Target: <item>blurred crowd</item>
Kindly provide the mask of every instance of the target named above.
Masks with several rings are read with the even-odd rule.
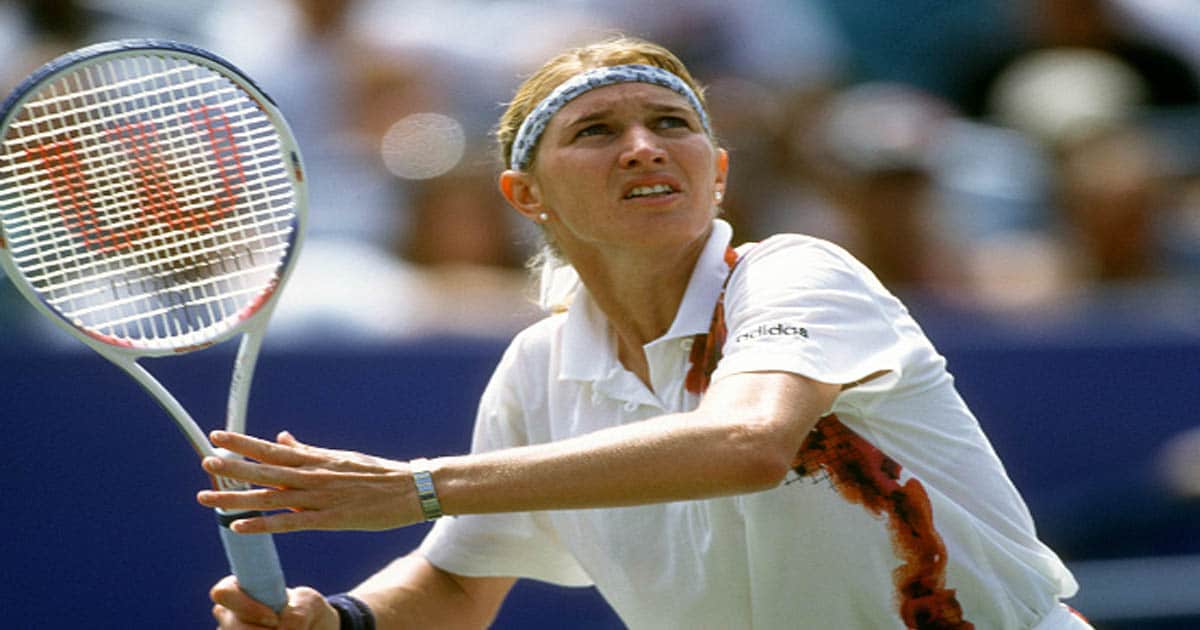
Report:
[[[207,47],[242,67],[278,102],[298,137],[310,176],[310,235],[273,327],[275,335],[374,341],[432,334],[507,336],[539,315],[529,298],[524,260],[536,250],[538,235],[505,207],[493,184],[500,165],[489,132],[516,84],[549,55],[567,46],[618,33],[647,37],[678,52],[706,88],[718,138],[731,152],[731,183],[722,209],[742,242],[789,230],[837,241],[867,263],[890,288],[913,301],[958,310],[1029,315],[1067,310],[1093,296],[1196,283],[1200,276],[1200,4],[1192,0],[706,0],[212,0],[12,0],[0,3],[0,85],[6,93],[32,69],[68,49],[119,37],[164,37]],[[7,286],[0,290],[0,327],[33,315]]]
[[[858,256],[911,306],[936,342],[951,330],[972,343],[1007,325],[1018,333],[1085,328],[1095,319],[1137,321],[1200,336],[1200,2],[1193,0],[344,0],[0,0],[0,88],[5,94],[35,67],[82,44],[125,37],[160,37],[205,47],[241,66],[278,103],[301,143],[310,187],[310,227],[297,267],[270,328],[272,344],[379,343],[442,335],[504,339],[540,316],[524,263],[539,247],[539,234],[506,207],[494,184],[501,165],[490,132],[521,78],[562,48],[619,33],[646,37],[677,51],[704,85],[719,140],[731,153],[730,185],[722,206],[739,242],[799,231],[832,240]],[[1126,467],[1090,485],[1072,478],[1073,499],[1040,514],[1052,531],[1067,532],[1064,552],[1087,554],[1086,548],[1119,548],[1134,519],[1175,524],[1195,517],[1200,488],[1200,428],[1173,436],[1147,458],[1146,475]],[[7,282],[0,281],[0,343],[36,336],[76,349],[80,345],[50,328]]]

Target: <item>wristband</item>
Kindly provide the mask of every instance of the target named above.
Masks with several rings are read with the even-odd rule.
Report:
[[[440,518],[443,514],[430,471],[428,469],[428,459],[416,459],[409,462],[410,469],[417,491],[418,498],[425,520],[428,521]]]
[[[337,611],[340,623],[339,630],[375,630],[376,626],[372,611],[366,603],[354,596],[347,593],[339,593],[326,598],[327,602]]]

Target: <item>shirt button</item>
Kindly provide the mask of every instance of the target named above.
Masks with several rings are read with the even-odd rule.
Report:
[[[680,343],[680,347],[685,351],[689,351],[692,349],[694,341],[692,338],[685,338]]]
[[[635,411],[639,407],[638,403],[631,401],[627,401],[623,406],[624,410],[628,412]]]

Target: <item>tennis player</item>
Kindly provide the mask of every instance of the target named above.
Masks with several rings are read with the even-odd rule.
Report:
[[[228,577],[211,591],[222,628],[486,628],[518,577],[571,586],[594,585],[630,628],[999,628],[1089,628],[1089,624],[1059,601],[1076,593],[1076,583],[1055,554],[1038,540],[1030,514],[935,350],[900,302],[862,265],[833,243],[791,233],[734,248],[729,225],[717,218],[730,160],[715,141],[701,90],[673,53],[646,41],[618,37],[554,57],[521,86],[501,119],[498,135],[507,168],[498,182],[511,207],[541,227],[548,243],[541,276],[543,303],[554,312],[513,339],[482,396],[470,455],[401,462],[304,445],[285,432],[274,442],[219,432],[213,442],[259,463],[204,460],[206,470],[264,486],[248,493],[200,492],[201,504],[229,509],[290,510],[237,521],[236,532],[283,532],[304,529],[385,529],[441,517],[417,551],[398,559],[349,592],[327,597],[307,587],[293,589],[282,618],[252,600]]]

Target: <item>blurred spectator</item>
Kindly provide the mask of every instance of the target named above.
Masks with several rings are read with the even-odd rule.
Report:
[[[882,281],[894,290],[944,290],[957,284],[957,252],[940,225],[934,183],[934,156],[955,113],[943,100],[911,86],[883,83],[864,83],[836,92],[824,103],[807,134],[797,137],[821,198],[833,211],[825,215],[836,224],[828,227],[831,236],[871,268]],[[809,211],[798,207],[795,212]]]
[[[312,211],[325,214],[326,230],[314,232],[289,293],[299,290],[315,297],[328,292],[328,300],[285,295],[280,317],[302,331],[325,325],[352,339],[394,340],[415,335],[445,334],[506,337],[530,322],[537,313],[524,292],[526,277],[521,267],[522,253],[509,211],[498,194],[492,169],[488,168],[485,131],[472,128],[472,117],[453,77],[471,76],[455,52],[419,43],[399,46],[341,33],[342,40],[353,39],[355,44],[343,46],[335,80],[345,88],[345,102],[337,105],[342,121],[342,144],[359,163],[359,173],[347,181],[327,181],[327,204]],[[368,174],[377,180],[376,194],[358,199],[354,183]],[[374,281],[348,284],[347,279],[366,271]],[[357,34],[364,18],[360,14],[346,21]],[[341,172],[325,167],[312,178]],[[324,268],[318,270],[309,259],[321,259]],[[343,152],[341,169],[348,166]],[[350,226],[336,224],[350,218]]]
[[[18,0],[0,5],[0,35],[3,39],[0,48],[4,60],[0,67],[0,88],[5,94],[28,74],[47,61],[63,53],[85,44],[95,28],[95,17],[77,0]]]
[[[988,125],[1014,130],[1030,141],[1020,162],[1042,164],[1010,184],[1027,190],[1019,204],[998,205],[1008,220],[990,224],[992,230],[979,229],[984,222],[968,220],[978,240],[968,252],[967,267],[975,301],[989,307],[1021,308],[1058,306],[1097,288],[1158,280],[1180,268],[1174,263],[1200,248],[1200,238],[1188,242],[1168,226],[1186,222],[1187,211],[1174,208],[1181,196],[1181,153],[1164,146],[1161,135],[1146,127],[1149,113],[1200,104],[1200,82],[1187,61],[1174,51],[1127,28],[1112,2],[1104,0],[1030,0],[1013,6],[1022,10],[1026,40],[977,66],[958,99],[965,113],[977,118],[967,136],[998,133]],[[968,181],[958,178],[947,182],[965,211],[988,196],[978,194],[986,180]],[[974,210],[995,209],[995,195]],[[962,175],[962,166],[948,165],[947,175]],[[1003,160],[995,160],[991,176],[1002,173]]]
[[[421,285],[409,298],[425,316],[425,325],[429,331],[474,336],[508,336],[536,320],[541,314],[528,291],[530,284],[523,263],[535,240],[531,231],[521,234],[517,216],[504,202],[496,190],[496,181],[490,169],[462,167],[451,173],[416,182],[411,213],[413,220],[403,239],[396,244],[396,250],[403,259],[413,264]]]
[[[730,77],[774,88],[798,89],[829,83],[844,76],[850,52],[825,0],[757,0],[740,3],[734,11],[726,0],[667,1],[650,3],[640,0],[584,0],[579,4],[589,7],[595,17],[626,33],[658,42],[677,51],[688,63],[693,74],[707,83]]]
[[[1148,85],[1134,69],[1117,57],[1103,51],[1069,48],[1040,50],[1024,55],[998,76],[989,94],[987,114],[992,121],[1020,131],[1050,150],[1058,150],[1095,132],[1123,125],[1132,119],[1146,103]]]
[[[998,79],[990,100],[994,119],[1028,135],[1043,146],[1049,159],[1047,172],[1051,183],[1046,201],[1055,211],[1044,228],[1059,239],[1067,274],[1081,286],[1156,280],[1172,270],[1168,260],[1164,226],[1174,222],[1182,167],[1177,157],[1146,124],[1152,93],[1150,85],[1132,66],[1106,52],[1080,49],[1055,49],[1030,53]]]
[[[985,117],[992,109],[997,85],[1009,71],[1031,56],[1046,51],[1071,51],[1086,50],[1103,53],[1123,64],[1138,78],[1145,92],[1141,101],[1152,107],[1191,105],[1200,103],[1200,83],[1194,71],[1181,55],[1161,44],[1144,38],[1116,19],[1119,15],[1111,0],[1023,0],[1012,7],[1021,12],[1025,39],[1009,49],[979,62],[967,74],[959,103],[965,115]],[[1069,97],[1069,90],[1064,88],[1059,90]]]
[[[302,303],[316,321],[342,321],[334,329],[392,336],[421,330],[413,287],[453,269],[494,269],[509,279],[529,247],[493,188],[488,134],[501,102],[530,61],[567,44],[616,30],[647,37],[682,50],[707,90],[720,141],[731,151],[730,191],[722,205],[740,240],[757,240],[777,231],[799,231],[834,240],[857,253],[897,290],[929,290],[958,303],[1011,310],[1059,303],[1093,282],[1138,281],[1200,271],[1200,124],[1183,114],[1167,122],[1159,107],[1149,125],[1146,107],[1198,102],[1194,9],[1172,0],[1003,0],[920,1],[900,7],[866,0],[754,0],[733,11],[721,0],[642,2],[635,0],[497,3],[475,0],[274,0],[185,3],[108,0],[98,2],[21,0],[0,5],[0,80],[10,85],[55,54],[102,37],[169,36],[212,48],[241,66],[278,101],[299,139],[310,178],[311,234],[280,316],[288,320]],[[377,277],[357,298],[347,294],[343,270],[370,266]],[[376,301],[374,324],[333,317],[355,299]],[[33,312],[10,300],[0,302],[4,313]]]
[[[820,0],[822,5],[847,44],[847,66],[845,73],[847,81],[904,83],[957,103],[964,76],[973,72],[969,65],[980,59],[990,59],[1018,45],[1021,39],[1020,26],[1016,17],[1015,3],[1010,0],[907,0],[902,3],[891,3],[878,0]]]
[[[814,115],[803,109],[807,99],[806,92],[729,76],[722,76],[711,81],[706,92],[707,103],[714,120],[719,121],[718,140],[729,153],[731,160],[727,193],[721,205],[723,216],[732,224],[737,241],[756,241],[778,231],[796,231],[797,222],[776,215],[797,213],[796,207],[779,207],[788,203],[781,199],[798,186],[807,185],[809,177],[796,170],[788,139]]]
[[[1184,57],[1195,72],[1200,73],[1200,4],[1191,0],[1110,0],[1113,18],[1148,41],[1159,42],[1177,52]]]
[[[1164,179],[1160,156],[1150,138],[1135,127],[1118,127],[1106,132],[1101,132],[1064,146],[1059,169],[1059,197],[1066,229],[1066,242],[1076,253],[1072,258],[1080,268],[1075,271],[1078,277],[1102,282],[1149,280],[1158,277],[1163,270],[1156,224],[1165,199]]]
[[[201,23],[205,44],[223,52],[255,79],[275,99],[296,135],[309,174],[310,238],[354,239],[386,250],[393,227],[405,223],[403,189],[398,189],[378,158],[378,136],[373,128],[364,130],[364,118],[391,102],[372,103],[361,76],[372,69],[376,50],[365,50],[351,24],[361,4],[356,0],[262,0],[254,3],[224,2]],[[269,20],[273,28],[261,28]]]
[[[1178,496],[1193,501],[1200,501],[1200,426],[1171,437],[1160,451],[1160,459],[1162,473],[1173,493]]]
[[[487,267],[518,268],[522,266],[521,252],[517,246],[513,221],[509,219],[510,210],[496,192],[496,182],[489,171],[464,169],[418,182],[413,196],[412,223],[396,249],[401,257],[416,264],[429,267],[463,265]]]
[[[1200,170],[1177,177],[1172,186],[1168,202],[1170,205],[1168,215],[1159,225],[1159,233],[1169,269],[1172,274],[1186,280],[1200,278]]]

